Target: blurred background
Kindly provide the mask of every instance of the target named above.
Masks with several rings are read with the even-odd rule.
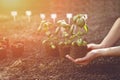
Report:
[[[93,19],[96,20],[101,19],[103,20],[99,20],[104,22],[104,18],[105,19],[109,20],[109,18],[116,18],[120,16],[120,0],[114,0],[116,1],[112,0],[0,0],[0,14],[1,16],[6,15],[10,15],[10,12],[14,10],[18,12],[18,16],[20,16],[25,15],[25,11],[27,10],[31,10],[33,15],[38,15],[38,17],[40,13],[46,13],[44,14],[48,15],[48,18],[51,13],[56,13],[58,14],[58,18],[60,17],[61,19],[61,16],[65,17],[66,13],[71,13],[76,14],[83,13],[87,13],[89,17],[89,19],[93,21]]]
[[[89,14],[88,15],[88,20],[87,22],[89,26],[89,31],[92,32],[91,34],[89,32],[89,35],[91,35],[92,33],[97,33],[94,35],[92,35],[97,42],[98,37],[97,39],[96,37],[98,36],[102,40],[112,26],[115,21],[119,16],[120,18],[120,0],[0,0],[0,23],[5,26],[4,22],[9,22],[9,26],[10,25],[10,21],[14,21],[13,20],[13,18],[10,13],[10,12],[15,10],[16,11],[18,12],[17,19],[19,21],[15,23],[19,26],[30,26],[38,27],[40,22],[40,17],[39,15],[40,13],[44,13],[46,15],[46,19],[50,19],[50,14],[52,13],[56,13],[57,15],[57,20],[60,19],[66,19],[66,13],[72,13],[74,15],[81,13]],[[25,13],[26,10],[28,10],[32,11],[32,18],[31,26],[30,24],[25,22],[26,21],[25,16],[26,16]],[[15,26],[13,25],[12,25],[11,26]],[[92,37],[90,36],[87,37]],[[14,22],[11,22],[12,23]]]

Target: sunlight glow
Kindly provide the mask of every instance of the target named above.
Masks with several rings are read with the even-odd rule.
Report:
[[[2,5],[7,8],[11,8],[16,7],[20,5],[20,1],[22,0],[1,0]]]

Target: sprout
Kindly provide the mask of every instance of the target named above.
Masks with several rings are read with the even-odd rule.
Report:
[[[53,43],[52,41],[50,44],[50,45],[52,49],[55,49],[56,47]]]
[[[56,33],[57,35],[60,30],[60,27],[57,27],[55,31],[55,35]]]
[[[70,26],[72,25],[67,24],[65,20],[59,20],[58,22],[57,20],[57,25],[61,27],[68,28],[72,27]]]
[[[87,18],[87,14],[79,14],[73,17],[73,21],[77,26],[82,28],[83,26],[84,28],[85,22],[86,21],[88,17]]]
[[[86,46],[87,44],[87,42],[85,41],[83,41],[83,46]]]
[[[56,31],[52,33],[51,30],[53,31],[53,28],[50,27],[53,27],[55,25],[56,27],[55,23],[54,25],[51,23],[44,20],[42,20],[40,24],[40,29],[39,27],[38,31],[39,29],[44,31],[45,33],[45,37],[46,35],[47,39],[42,41],[43,44],[47,42],[49,46],[53,49],[57,48],[56,47],[55,43],[56,44],[54,41],[57,40],[59,40],[57,44],[59,45],[57,46],[65,46],[71,44],[73,46],[86,46],[87,42],[83,40],[82,41],[82,36],[86,33],[88,32],[88,27],[86,23],[87,18],[87,14],[79,14],[73,17],[73,23],[75,24],[69,25],[71,24],[67,24],[70,23],[70,19],[72,18],[72,14],[71,13],[67,13],[69,14],[66,14],[66,16],[69,20],[68,23],[64,20],[61,20],[57,21],[57,26],[55,30]],[[55,20],[57,16],[56,14],[51,14],[51,19],[52,17],[54,24],[55,22]],[[60,33],[60,34],[57,33],[61,32]],[[57,37],[55,36],[56,34],[57,36]],[[44,15],[43,17],[45,17]]]
[[[46,35],[50,37],[51,33],[52,32],[48,31],[47,30]]]
[[[60,24],[65,22],[65,20],[59,20],[58,22],[57,20],[57,25],[60,26],[62,25]]]
[[[81,46],[83,44],[83,40],[82,39],[78,39],[76,42],[78,46]]]
[[[63,32],[63,36],[66,37],[70,35],[66,32]]]
[[[44,40],[43,39],[42,44],[44,44],[49,40]]]
[[[79,14],[73,17],[73,22],[76,23],[77,19],[81,18],[82,16],[82,14]]]
[[[58,44],[58,45],[62,45],[63,43],[61,40]]]
[[[75,45],[75,41],[73,41],[72,44],[73,47]]]
[[[39,27],[38,27],[37,31],[41,31],[43,24],[47,22],[44,20],[42,20]]]
[[[84,29],[87,33],[88,31],[88,27],[86,23],[84,26]]]
[[[43,26],[43,30],[47,31],[48,30],[49,30],[52,25],[52,23],[48,22],[44,22],[42,26]]]
[[[77,36],[73,34],[74,35],[70,36],[70,39],[73,39]]]
[[[51,45],[51,48],[54,49],[57,47],[55,45]]]
[[[82,28],[85,24],[85,20],[82,18],[80,18],[76,20],[76,24],[77,26]]]

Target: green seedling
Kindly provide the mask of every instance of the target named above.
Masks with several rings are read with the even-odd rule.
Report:
[[[50,45],[52,49],[55,49],[56,47],[53,43],[52,41],[50,44]]]
[[[37,31],[41,31],[43,27],[43,24],[46,23],[46,20],[42,20],[39,27],[38,27]]]
[[[86,23],[84,26],[84,29],[87,33],[88,31],[88,27]]]

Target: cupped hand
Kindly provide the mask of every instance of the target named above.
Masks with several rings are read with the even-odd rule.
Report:
[[[86,65],[96,58],[100,56],[101,56],[101,49],[94,49],[96,50],[91,50],[91,51],[87,53],[85,57],[75,59],[70,56],[71,55],[66,55],[66,59],[67,58],[73,62],[78,64],[85,65]]]
[[[97,44],[91,43],[87,45],[88,49],[90,50],[103,48],[103,47],[105,47],[100,44]]]

